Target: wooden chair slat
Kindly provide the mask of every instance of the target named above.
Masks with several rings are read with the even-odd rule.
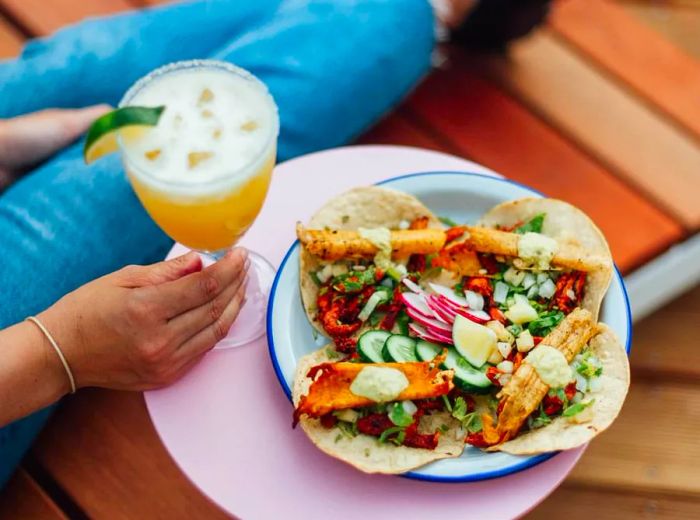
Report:
[[[542,31],[512,46],[508,59],[496,58],[488,62],[489,70],[502,85],[571,140],[596,158],[612,172],[641,190],[650,198],[676,217],[689,229],[694,230],[700,227],[700,206],[697,202],[697,195],[700,191],[700,148],[695,140],[655,113],[622,87],[616,85],[546,31]]]
[[[19,54],[23,44],[24,39],[22,35],[8,20],[1,16],[0,17],[0,59],[11,58]]]
[[[649,102],[700,138],[700,62],[675,45],[661,34],[629,14],[623,7],[607,0],[569,0],[555,3],[550,18],[550,24],[555,32],[599,65],[636,91],[645,101]],[[700,28],[698,24],[695,35],[697,39]]]
[[[579,485],[607,487],[640,491],[690,495],[696,499],[700,498],[700,481],[697,476],[700,465],[700,445],[697,440],[700,429],[700,386],[691,384],[680,384],[666,380],[644,380],[637,378],[631,386],[622,412],[610,429],[592,442],[584,456],[568,478],[567,482]],[[669,349],[673,345],[663,345]]]
[[[689,2],[672,5],[670,1],[658,2],[650,2],[643,0],[620,0],[618,5],[634,16],[657,31],[696,59],[700,59],[700,38],[698,38],[698,29],[700,25],[700,4]]]
[[[674,380],[700,381],[700,367],[697,362],[698,356],[697,326],[700,322],[700,287],[697,287],[638,323],[635,329],[632,360],[634,373],[645,377]],[[659,284],[664,282],[660,279]]]
[[[188,480],[171,459],[155,431],[149,417],[141,394],[93,389],[86,389],[67,400],[40,435],[33,452],[37,460],[90,518],[130,519],[147,518],[193,518],[224,519],[229,517],[209,500]]]
[[[0,0],[0,5],[26,28],[33,36],[43,36],[51,33],[65,25],[76,22],[90,16],[105,15],[134,8],[136,6],[127,0],[94,0],[86,1],[64,0],[53,0],[49,1],[41,0]]]
[[[60,509],[26,471],[20,468],[15,473],[0,494],[0,518],[7,519],[40,520],[68,520]]]
[[[653,494],[625,492],[617,489],[592,489],[564,484],[529,514],[523,520],[547,520],[564,517],[568,520],[590,520],[593,515],[596,520],[618,520],[632,518],[655,518],[669,520],[694,520],[698,518],[700,504],[697,500],[660,494]]]
[[[507,95],[463,66],[456,65],[451,69],[433,74],[416,92],[409,101],[409,108],[447,142],[452,143],[459,153],[496,170],[513,179],[527,184],[552,196],[571,202],[587,212],[601,228],[610,242],[614,257],[623,271],[629,271],[682,237],[681,226],[628,186],[622,182]]]

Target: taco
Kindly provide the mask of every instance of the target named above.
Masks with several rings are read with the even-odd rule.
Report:
[[[441,397],[453,390],[452,372],[438,369],[437,363],[371,364],[350,363],[338,360],[338,356],[332,348],[323,348],[302,358],[298,364],[293,387],[293,400],[295,407],[295,419],[313,443],[324,452],[368,473],[402,473],[439,459],[459,456],[464,449],[464,438],[459,432],[459,425],[442,407]],[[388,401],[372,396],[380,402],[352,393],[350,388],[360,393],[353,385],[368,370],[404,373],[407,387]]]
[[[388,316],[384,322],[384,328],[392,329],[399,314],[389,309],[393,289],[388,280],[380,284],[385,277],[397,281],[408,271],[406,267],[412,251],[418,250],[428,254],[439,251],[444,244],[443,226],[427,207],[411,195],[382,187],[371,186],[353,189],[330,200],[312,216],[307,227],[297,225],[297,235],[303,246],[300,255],[300,287],[303,304],[310,322],[318,331],[330,337],[341,351],[354,352],[354,339],[372,325],[365,318],[370,308],[361,313],[375,292],[372,310],[388,311]],[[370,235],[386,229],[389,233],[405,233],[412,224],[422,226],[421,236],[410,236],[407,240],[393,246],[396,251],[382,252],[376,247],[377,238]],[[355,238],[354,243],[343,238],[344,233],[352,233]],[[361,230],[366,230],[372,240],[358,236]]]

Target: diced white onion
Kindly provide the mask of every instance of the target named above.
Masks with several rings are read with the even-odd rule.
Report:
[[[539,273],[537,276],[537,283],[540,284],[544,283],[545,281],[550,279],[549,275],[546,273]]]
[[[534,298],[538,295],[539,287],[536,285],[532,285],[534,286],[531,286],[526,295],[528,299],[532,299]]]
[[[539,286],[539,296],[546,299],[550,299],[555,293],[556,287],[554,283],[551,279],[547,279],[546,281]]]
[[[513,296],[515,304],[527,305],[529,306],[530,305],[527,297],[521,294],[514,294],[514,296]]]
[[[586,378],[581,375],[582,374],[577,373],[575,374],[576,384],[576,389],[581,392],[584,393],[588,390],[588,384]]]
[[[600,391],[602,388],[602,382],[600,377],[593,377],[595,378],[591,378],[588,382],[588,386],[590,391],[595,392]]]
[[[344,274],[346,274],[349,270],[347,265],[343,264],[329,264],[331,269],[331,272],[332,276],[338,276]]]
[[[482,295],[478,293],[471,291],[465,291],[465,295],[469,308],[473,310],[483,310],[484,304],[484,299]]]
[[[487,360],[487,362],[493,364],[497,364],[503,361],[504,359],[503,357],[498,350],[499,349],[494,349],[489,356]]]
[[[511,361],[505,360],[503,361],[497,365],[497,369],[505,373],[509,374],[513,373],[514,365]]]
[[[526,289],[528,289],[536,283],[536,278],[534,274],[529,272],[526,272],[522,282],[522,286]]]
[[[528,330],[524,330],[518,337],[516,340],[516,345],[519,352],[529,352],[534,346],[534,340],[531,334]]]
[[[511,266],[503,275],[504,280],[514,286],[519,286],[522,282],[525,276],[525,272],[518,270]]]
[[[495,302],[500,303],[504,303],[508,295],[509,289],[508,285],[498,280],[495,285],[493,298]]]
[[[572,399],[573,403],[578,403],[582,401],[583,397],[583,393],[577,391]]]
[[[499,352],[503,357],[503,358],[507,358],[510,354],[512,350],[512,344],[511,344],[507,342],[497,342],[497,348]]]
[[[406,220],[401,220],[398,227],[403,230],[408,229],[410,226],[410,222]]]
[[[502,386],[506,386],[510,380],[511,380],[512,376],[511,374],[501,374],[498,378],[498,380],[501,385]]]
[[[576,295],[574,291],[572,289],[568,289],[566,292],[567,297],[572,301],[576,299]]]
[[[417,412],[417,407],[411,400],[407,400],[402,402],[402,404],[404,411],[408,414],[412,416]]]
[[[321,283],[326,283],[328,280],[332,275],[332,265],[328,264],[321,269],[316,273],[317,277]]]

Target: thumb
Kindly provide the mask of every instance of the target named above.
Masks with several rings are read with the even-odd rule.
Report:
[[[158,285],[167,282],[176,280],[185,276],[202,270],[202,261],[200,256],[194,252],[190,252],[181,256],[168,260],[147,266],[138,266],[129,268],[125,272],[126,280],[124,280],[126,286],[133,287],[142,287],[150,285]]]

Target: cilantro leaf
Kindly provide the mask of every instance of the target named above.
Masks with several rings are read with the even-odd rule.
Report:
[[[562,415],[566,417],[571,417],[581,412],[590,406],[595,402],[595,398],[587,402],[581,402],[573,404],[564,409]]]
[[[406,412],[402,402],[397,402],[392,404],[389,411],[388,416],[392,423],[400,427],[407,427],[414,422],[413,416]]]
[[[541,233],[543,222],[546,215],[545,213],[540,213],[534,217],[529,221],[515,229],[515,233],[522,234],[529,232]]]
[[[448,217],[442,216],[437,218],[444,224],[450,227],[454,227],[459,225],[455,222],[455,221]]]
[[[396,426],[387,429],[382,432],[378,439],[380,443],[385,443],[393,439],[389,438],[395,435],[398,436],[394,440],[396,441],[402,432],[401,443],[402,443],[405,437],[405,427]]]

